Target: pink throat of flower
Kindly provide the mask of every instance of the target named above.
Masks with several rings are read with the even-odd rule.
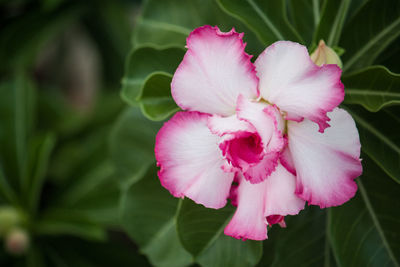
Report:
[[[223,155],[232,166],[239,168],[243,171],[246,171],[249,167],[258,164],[263,157],[263,145],[260,136],[256,133],[247,132],[243,132],[239,131],[239,132],[234,133],[232,138],[221,143],[219,147],[222,151]]]

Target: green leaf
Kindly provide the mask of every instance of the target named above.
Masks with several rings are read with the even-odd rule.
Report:
[[[75,236],[89,240],[104,241],[106,237],[106,233],[104,228],[98,224],[92,221],[85,216],[79,216],[82,214],[74,212],[74,210],[55,210],[55,209],[42,214],[38,220],[36,220],[32,226],[32,230],[34,234],[42,236],[47,236],[70,235]]]
[[[301,37],[290,24],[287,17],[287,12],[286,1],[275,0],[267,1],[245,0],[247,1],[235,0],[217,0],[223,10],[234,17],[240,20],[254,32],[264,45],[268,45],[278,40],[290,40],[304,43]]]
[[[197,261],[201,266],[208,267],[231,266],[235,267],[250,266],[255,266],[259,261],[262,255],[262,243],[258,241],[248,240],[244,241],[235,239],[229,236],[221,234],[210,247],[205,250],[198,258]]]
[[[248,241],[237,240],[223,235],[223,230],[233,215],[234,207],[230,205],[218,210],[205,208],[204,206],[195,203],[189,199],[184,199],[178,213],[177,222],[177,228],[180,239],[184,248],[191,253],[195,260],[203,266],[254,266],[260,260],[262,248],[262,242]]]
[[[128,103],[132,105],[137,105],[138,101],[142,98],[144,86],[146,82],[150,77],[153,72],[163,72],[167,74],[173,74],[181,61],[185,52],[182,48],[172,47],[162,49],[154,47],[141,47],[132,51],[128,57],[125,73],[122,83],[122,98]],[[166,94],[166,89],[170,90],[169,84],[167,88],[159,89],[163,92],[161,96],[163,98]],[[150,93],[154,98],[154,94]]]
[[[163,120],[167,118],[174,113],[180,109],[176,104],[172,98],[171,93],[170,85],[172,80],[172,75],[167,73],[161,72],[153,72],[148,78],[145,83],[143,87],[143,93],[140,102],[140,106],[143,113],[146,117],[152,120],[158,121]]]
[[[400,110],[396,107],[391,107],[376,113],[370,113],[359,107],[355,106],[346,107],[347,109],[353,117],[357,125],[359,131],[362,151],[368,155],[377,164],[391,177],[398,183],[400,183],[400,148],[398,135],[395,129],[399,129],[400,125],[400,121],[398,115]]]
[[[0,161],[0,193],[1,197],[8,201],[10,203],[16,205],[18,205],[18,200],[15,192],[8,182],[4,174],[3,169]]]
[[[327,233],[327,223],[329,218],[328,210],[322,210],[315,206],[308,206],[296,216],[285,216],[286,228],[281,228],[278,224],[269,229],[268,238],[264,243],[264,254],[259,266],[327,266],[334,261]]]
[[[332,47],[338,45],[349,8],[351,0],[339,0],[341,1],[333,0],[326,0],[322,8],[322,12],[320,21],[316,31],[315,32],[314,39],[313,43],[317,44],[321,39],[325,41],[327,45]]]
[[[223,31],[230,31],[233,27],[239,32],[245,32],[244,40],[248,43],[247,49],[253,54],[259,54],[264,48],[253,33],[243,26],[241,22],[229,16],[223,12],[214,0],[193,0],[189,1],[173,0],[165,0],[161,1],[155,0],[146,0],[143,7],[143,12],[137,22],[137,26],[134,35],[134,45],[136,46],[152,44],[160,46],[172,45],[181,47],[183,48],[186,42],[186,39],[190,32],[196,28],[205,25],[217,25]]]
[[[367,157],[364,157],[363,165],[364,167],[364,174],[358,181],[359,190],[356,197],[341,207],[337,207],[332,209],[331,223],[329,229],[329,234],[332,242],[332,246],[339,266],[400,266],[400,246],[398,241],[400,238],[400,233],[398,225],[400,220],[400,213],[398,212],[400,208],[400,186],[387,177],[377,165]]]
[[[397,241],[400,237],[400,232],[398,228],[400,202],[398,196],[400,192],[400,186],[387,177],[368,156],[363,155],[364,174],[356,180],[359,188],[356,196],[344,205],[323,210],[313,206],[308,207],[298,215],[285,217],[287,228],[281,228],[274,226],[269,231],[269,239],[264,242],[264,254],[259,266],[398,266],[400,246]]]
[[[161,186],[157,176],[155,167],[150,167],[142,179],[125,190],[123,193],[120,206],[121,214],[121,221],[124,228],[128,234],[140,247],[140,251],[145,254],[153,265],[158,266],[185,266],[191,263],[190,255],[184,250],[179,241],[175,226],[175,215],[178,205],[178,200],[172,196]]]
[[[122,114],[114,126],[110,138],[110,144],[111,156],[116,168],[118,178],[123,182],[123,186],[129,186],[133,183],[142,178],[149,165],[154,164],[154,153],[155,137],[157,132],[161,125],[162,124],[150,121],[143,116],[138,108],[129,108]]]
[[[376,59],[373,64],[382,65],[383,65],[391,71],[396,73],[400,73],[400,66],[398,63],[400,60],[400,37],[399,37],[389,45]]]
[[[149,118],[153,120],[163,120],[179,109],[172,98],[170,85],[172,76],[182,59],[185,52],[183,49],[174,47],[164,48],[164,49],[153,47],[142,47],[136,49],[129,55],[126,68],[126,72],[122,82],[123,85],[121,94],[123,99],[131,105],[136,105],[139,103],[144,114]]]
[[[118,266],[125,267],[132,266],[149,267],[151,266],[144,256],[139,254],[136,248],[131,244],[126,242],[125,236],[121,233],[117,232],[113,232],[109,236],[107,242],[96,242],[84,240],[72,237],[67,237],[63,236],[39,240],[42,241],[37,245],[46,256],[48,264],[48,266],[58,266],[63,267],[67,266],[82,267],[101,267]]]
[[[320,18],[319,9],[320,11],[319,4],[319,0],[289,0],[288,2],[289,18],[293,26],[305,41],[305,44],[310,44],[312,40],[314,31],[319,22]]]
[[[114,166],[108,161],[101,162],[98,162],[98,166],[94,168],[82,177],[74,177],[74,181],[72,185],[62,189],[64,189],[52,202],[47,209],[66,210],[64,211],[72,210],[81,217],[85,217],[89,220],[102,225],[109,226],[118,226],[118,221],[114,220],[118,215],[118,211],[116,208],[119,202],[120,190],[118,183],[115,182],[115,173]]]
[[[35,91],[30,81],[22,73],[18,73],[15,79],[11,81],[5,82],[0,85],[0,99],[1,103],[0,108],[0,159],[4,176],[12,188],[16,191],[21,188],[27,178],[28,172],[27,160],[28,142],[28,137],[32,132],[35,119]]]
[[[347,24],[343,33],[340,44],[346,51],[342,58],[344,63],[344,71],[365,67],[372,64],[382,51],[384,51],[388,45],[400,35],[400,1],[382,0],[372,0],[367,2]]]
[[[360,104],[368,110],[372,112],[376,112],[385,107],[400,104],[400,74],[396,74],[391,72],[383,66],[372,66],[348,75],[343,76],[342,80],[345,85],[345,98],[344,103],[349,104]]]
[[[50,156],[55,144],[55,136],[52,134],[48,134],[39,139],[31,148],[30,158],[31,170],[29,174],[30,179],[26,181],[23,185],[24,186],[23,191],[27,196],[27,205],[30,209],[33,214],[35,213],[39,204],[41,191],[44,183]]]

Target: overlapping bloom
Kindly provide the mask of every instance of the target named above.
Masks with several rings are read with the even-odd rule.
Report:
[[[262,240],[267,238],[267,226],[276,223],[284,225],[283,216],[296,214],[303,209],[306,201],[310,204],[325,207],[341,205],[354,196],[357,189],[354,179],[362,173],[359,137],[354,121],[347,112],[336,107],[344,100],[344,88],[340,80],[341,70],[337,65],[316,66],[311,59],[306,48],[299,44],[287,41],[279,41],[266,48],[253,64],[249,55],[244,52],[245,46],[242,40],[243,35],[233,29],[229,32],[221,32],[218,27],[204,26],[194,30],[187,39],[187,51],[173,78],[171,86],[173,99],[184,111],[176,113],[162,128],[157,135],[155,150],[161,184],[176,197],[187,197],[206,207],[218,209],[226,205],[228,198],[237,209],[232,219],[225,229],[225,233],[236,238]]]

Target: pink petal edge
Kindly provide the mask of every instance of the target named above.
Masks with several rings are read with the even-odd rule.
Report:
[[[246,44],[243,41],[243,33],[238,33],[233,29],[228,32],[221,32],[217,26],[214,27],[206,25],[193,30],[187,39],[187,51],[182,61],[175,72],[171,85],[171,90],[172,96],[175,101],[182,109],[192,111],[197,111],[225,116],[233,115],[235,111],[236,99],[239,94],[243,94],[248,98],[255,99],[259,97],[258,84],[258,78],[256,74],[255,67],[250,60],[252,56],[248,55],[245,51]]]
[[[219,137],[211,133],[207,126],[207,122],[209,115],[197,112],[177,112],[169,121],[165,123],[156,136],[155,153],[157,163],[160,168],[158,175],[162,186],[169,190],[172,195],[182,198],[185,196],[206,207],[218,209],[222,207],[226,204],[232,182],[235,174],[224,172],[221,168],[224,162],[221,152],[218,147],[218,143]]]

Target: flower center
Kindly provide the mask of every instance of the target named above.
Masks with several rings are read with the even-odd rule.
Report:
[[[236,132],[232,139],[227,140],[220,144],[221,149],[223,154],[232,166],[242,169],[243,171],[247,170],[251,166],[256,164],[263,158],[263,147],[260,136],[256,133],[246,132]]]

